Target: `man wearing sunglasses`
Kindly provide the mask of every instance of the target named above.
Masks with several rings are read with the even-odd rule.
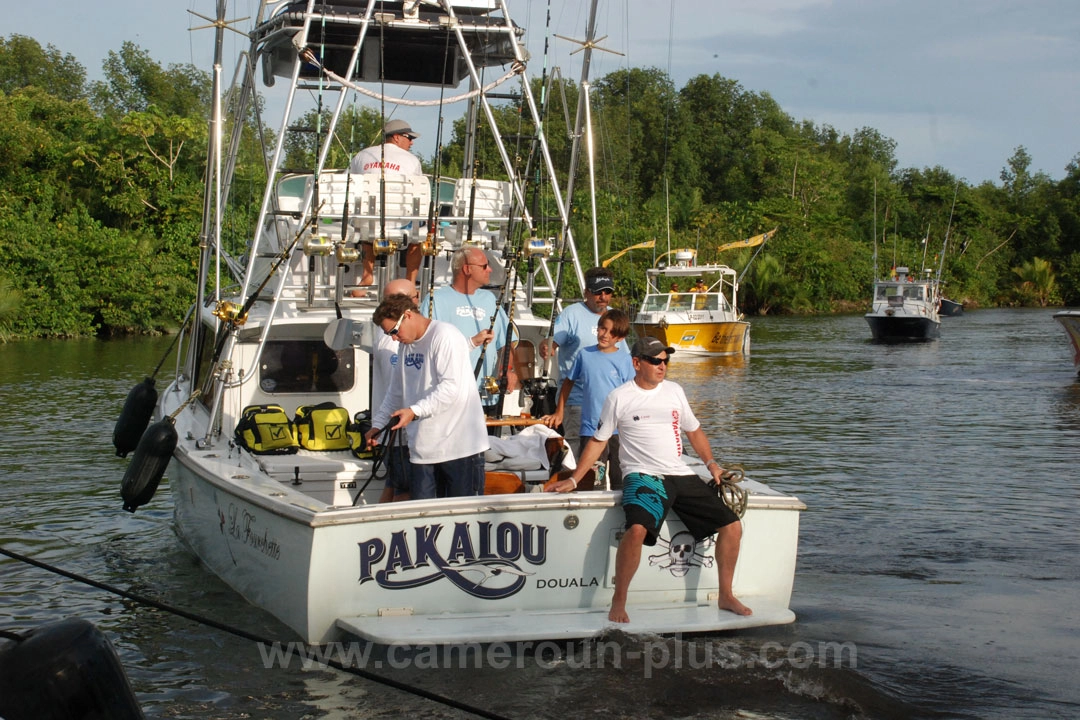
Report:
[[[482,495],[484,491],[484,453],[489,447],[485,418],[473,378],[467,343],[459,331],[450,324],[426,318],[419,311],[410,295],[389,295],[376,309],[372,321],[388,336],[396,338],[399,343],[398,361],[393,369],[389,388],[381,404],[372,416],[372,429],[366,436],[370,446],[384,427],[407,432],[412,472],[410,494],[412,499],[457,496]]]
[[[581,348],[590,347],[597,344],[597,323],[608,308],[614,294],[614,280],[611,271],[600,266],[588,269],[584,276],[585,283],[583,301],[566,307],[555,321],[551,338],[542,342],[540,346],[540,356],[547,359],[557,348],[559,377],[564,378],[568,377]],[[577,447],[580,434],[583,389],[575,383],[567,400],[563,418],[563,436],[572,447]],[[626,340],[620,340],[617,344],[618,350],[629,351]]]
[[[477,379],[478,389],[485,377],[495,377],[499,369],[498,354],[505,344],[508,316],[498,304],[497,296],[483,287],[489,284],[492,273],[492,268],[484,250],[473,245],[456,249],[451,258],[452,284],[436,289],[433,294],[433,307],[432,318],[450,323],[459,329],[466,338],[470,347],[470,360],[474,370],[483,351],[484,361],[481,373]],[[497,397],[487,397],[485,404],[494,405],[497,401]],[[421,300],[422,312],[427,312],[427,301]]]
[[[615,430],[619,435],[619,454],[624,477],[622,501],[627,526],[616,555],[615,584],[609,618],[613,622],[630,622],[626,608],[628,587],[640,563],[642,544],[654,546],[668,512],[673,509],[697,543],[714,534],[719,582],[718,609],[748,616],[753,612],[736,598],[731,588],[741,540],[741,522],[712,489],[684,461],[683,432],[718,484],[724,471],[713,454],[706,435],[679,385],[665,379],[673,349],[652,336],[637,340],[632,349],[635,378],[612,391],[605,400],[597,430],[585,448],[572,475],[549,489],[558,492],[571,492],[600,455]]]
[[[356,154],[350,165],[350,172],[356,174],[369,174],[392,173],[413,176],[423,175],[421,160],[410,151],[414,141],[419,136],[405,120],[395,119],[387,122],[383,128],[383,143],[365,148]],[[362,286],[372,285],[374,279],[374,262],[375,258],[372,242],[362,242],[362,276],[358,284]],[[415,282],[422,259],[422,251],[419,243],[411,243],[406,250],[406,278]],[[396,227],[387,230],[404,230]]]

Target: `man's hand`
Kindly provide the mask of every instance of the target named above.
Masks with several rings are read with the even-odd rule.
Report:
[[[558,346],[553,340],[545,339],[539,343],[539,353],[541,358],[545,359],[554,354],[554,353]]]
[[[494,339],[494,332],[491,330],[482,330],[472,337],[471,340],[473,347],[480,347]]]
[[[558,427],[563,421],[563,411],[559,410],[555,410],[557,411],[549,415],[546,415],[540,418],[541,422],[546,426],[553,429]]]
[[[390,428],[393,430],[398,430],[403,428],[409,424],[416,416],[414,412],[409,408],[403,408],[392,413],[391,417],[399,419],[397,423]]]
[[[577,482],[571,477],[564,479],[545,487],[545,492],[549,492],[568,493],[574,491],[577,487]]]

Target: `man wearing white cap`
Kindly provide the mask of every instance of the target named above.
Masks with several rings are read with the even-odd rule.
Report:
[[[350,172],[358,174],[376,174],[386,172],[408,175],[423,175],[423,170],[420,161],[410,150],[414,140],[419,137],[405,120],[391,120],[385,124],[383,130],[384,142],[361,150],[353,159],[350,166]],[[418,244],[410,244],[406,252],[406,277],[414,282],[422,260],[422,250]],[[373,284],[374,260],[374,252],[371,242],[363,242],[363,274],[359,285],[369,285]]]

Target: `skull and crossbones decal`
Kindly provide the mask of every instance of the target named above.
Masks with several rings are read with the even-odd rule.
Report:
[[[703,567],[712,568],[714,564],[714,557],[709,553],[714,544],[713,537],[707,538],[701,542],[701,552],[698,551],[692,534],[686,531],[679,531],[669,541],[662,537],[658,537],[658,544],[662,547],[666,547],[666,552],[648,556],[650,566],[658,565],[660,569],[669,570],[674,577],[683,577],[688,573],[691,567]]]

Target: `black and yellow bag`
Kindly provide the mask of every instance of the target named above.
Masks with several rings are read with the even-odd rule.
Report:
[[[295,426],[281,406],[277,405],[255,405],[244,408],[235,430],[236,443],[255,454],[295,454],[299,448]]]
[[[294,419],[299,445],[305,449],[321,451],[350,450],[350,439],[347,431],[351,420],[347,410],[330,402],[298,407]]]
[[[349,424],[347,431],[350,442],[350,448],[354,456],[361,459],[371,459],[375,457],[376,451],[367,449],[365,437],[366,433],[370,431],[372,427],[370,420],[370,412],[366,410],[358,411],[354,416],[353,422]]]

